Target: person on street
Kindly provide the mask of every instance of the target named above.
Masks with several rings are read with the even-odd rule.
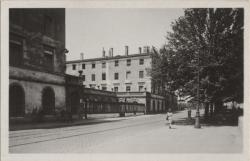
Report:
[[[167,114],[166,120],[168,121],[169,129],[171,129],[172,123],[172,118],[173,114],[171,110],[171,108],[169,108]]]

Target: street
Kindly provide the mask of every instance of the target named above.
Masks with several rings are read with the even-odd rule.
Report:
[[[109,118],[105,118],[105,123],[100,123],[85,125],[46,129],[38,129],[14,131],[10,131],[9,138],[9,149],[10,153],[238,153],[242,151],[242,134],[238,126],[204,126],[200,129],[196,129],[191,125],[173,125],[173,129],[169,129],[166,123],[165,116],[164,114],[157,114],[155,115],[144,115],[133,117]],[[187,117],[187,110],[176,112],[173,118],[176,121],[181,120]],[[192,118],[195,114],[195,111],[192,111]]]

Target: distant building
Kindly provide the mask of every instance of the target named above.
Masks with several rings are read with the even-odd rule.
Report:
[[[65,99],[65,51],[66,53],[65,44],[65,9],[54,9],[10,9],[9,12],[9,113],[10,117],[22,117],[29,114],[40,111],[42,110],[44,115],[53,115],[61,110],[66,108]]]
[[[138,54],[129,54],[129,50],[128,46],[125,46],[125,54],[116,56],[113,55],[113,48],[110,48],[107,56],[105,51],[103,49],[102,57],[98,58],[88,59],[84,59],[84,55],[81,53],[81,60],[69,61],[66,64],[66,73],[70,75],[78,76],[81,72],[83,84],[86,88],[92,88],[101,90],[114,91],[121,102],[134,102],[141,103],[145,104],[147,113],[154,112],[161,112],[166,110],[166,108],[176,106],[171,102],[175,96],[165,92],[162,86],[157,86],[151,79],[150,72],[152,65],[152,53],[148,47],[140,48]]]
[[[138,54],[128,55],[128,48],[126,45],[126,51],[125,55],[119,56],[113,56],[113,49],[111,48],[108,56],[105,55],[105,51],[103,51],[103,57],[99,58],[89,59],[85,59],[73,61],[67,61],[67,68],[66,73],[72,75],[79,76],[79,71],[82,71],[83,79],[83,83],[85,87],[98,89],[111,91],[118,92],[128,92],[141,91],[139,92],[146,91],[151,92],[151,81],[149,73],[149,69],[151,68],[151,54],[148,52]]]

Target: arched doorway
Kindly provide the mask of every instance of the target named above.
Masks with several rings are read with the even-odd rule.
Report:
[[[9,116],[11,117],[24,116],[25,112],[25,94],[23,89],[20,85],[16,84],[12,84],[11,86],[10,84],[9,91]]]
[[[47,87],[43,89],[42,96],[42,105],[44,114],[54,114],[55,110],[55,95],[53,89],[49,87]]]
[[[70,102],[71,112],[72,114],[76,114],[78,112],[80,104],[80,100],[79,93],[77,92],[73,92],[70,96]]]

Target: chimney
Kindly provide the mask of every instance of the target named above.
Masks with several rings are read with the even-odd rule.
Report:
[[[129,51],[128,46],[125,46],[125,55],[128,56],[128,51],[129,53],[128,49]]]
[[[142,52],[142,48],[140,46],[139,48],[139,54],[143,53]]]
[[[105,58],[105,51],[103,47],[102,53],[102,57]]]
[[[111,57],[113,57],[113,48],[111,48]]]
[[[84,58],[84,53],[80,53],[80,59],[83,60]]]
[[[109,57],[113,57],[113,48],[110,48],[109,51]]]

